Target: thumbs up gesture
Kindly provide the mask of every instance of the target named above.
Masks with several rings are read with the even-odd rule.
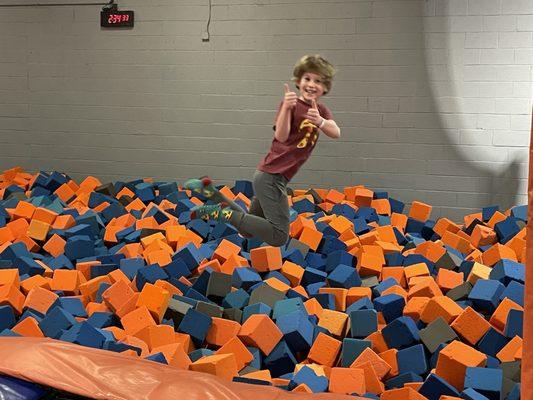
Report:
[[[296,106],[297,100],[297,94],[289,89],[289,85],[285,83],[284,86],[284,94],[283,107],[289,110],[294,108]]]
[[[323,119],[320,115],[317,105],[316,100],[312,99],[312,105],[308,110],[306,116],[306,118],[312,122],[316,127],[320,126],[323,120]]]

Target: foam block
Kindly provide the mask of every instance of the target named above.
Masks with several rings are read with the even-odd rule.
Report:
[[[470,388],[475,390],[486,397],[491,400],[499,400],[501,396],[503,380],[503,373],[500,369],[479,368],[471,367],[466,369],[464,384],[464,388]]]
[[[376,310],[356,310],[349,313],[350,323],[350,328],[351,336],[357,338],[364,338],[377,330],[378,326],[378,314]]]
[[[183,318],[178,327],[178,331],[189,334],[196,345],[201,346],[205,339],[210,328],[212,324],[212,318],[195,310],[191,308],[186,313]]]

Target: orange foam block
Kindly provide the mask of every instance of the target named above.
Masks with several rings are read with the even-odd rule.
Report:
[[[240,330],[241,326],[238,322],[231,320],[216,317],[212,317],[212,324],[209,329],[207,333],[206,338],[207,343],[217,346],[222,346],[230,340],[236,337]]]
[[[183,344],[179,343],[173,343],[169,344],[160,346],[152,348],[152,354],[163,353],[163,354],[169,365],[182,369],[187,370],[191,364],[191,361],[188,355],[185,351]]]
[[[370,348],[365,348],[362,353],[358,356],[350,366],[352,368],[356,368],[367,362],[371,364],[377,375],[380,380],[384,378],[388,374],[391,369],[391,366]]]
[[[419,393],[413,389],[409,387],[403,387],[405,388],[394,389],[385,391],[381,395],[381,400],[427,400],[427,398]]]
[[[144,341],[147,345],[150,351],[154,348],[175,343],[175,336],[174,327],[167,325],[149,325],[137,332],[134,336]]]
[[[23,306],[25,299],[23,294],[16,285],[11,284],[8,284],[0,286],[0,305],[9,304],[15,310],[18,315],[22,313]]]
[[[336,367],[331,369],[329,385],[329,391],[333,393],[348,394],[356,393],[357,394],[362,394],[366,393],[365,376],[364,370],[357,368],[340,368]]]
[[[298,240],[303,243],[307,245],[311,250],[316,251],[323,237],[323,233],[319,231],[314,228],[308,227],[304,227],[302,230]]]
[[[27,235],[31,238],[38,241],[45,241],[48,233],[51,229],[50,224],[34,219],[32,219],[30,223],[27,231]]]
[[[315,229],[314,221],[306,218],[301,215],[300,215],[290,224],[289,233],[291,237],[298,237],[301,233],[304,227],[308,227],[312,229]]]
[[[280,247],[268,246],[261,247],[255,248],[250,251],[250,256],[252,267],[259,272],[264,272],[281,269],[282,265],[282,259]]]
[[[305,271],[303,267],[290,261],[286,260],[282,265],[280,272],[290,281],[292,287],[298,286],[300,283],[302,278]]]
[[[239,371],[247,365],[254,359],[252,354],[238,337],[234,337],[224,343],[216,352],[216,354],[233,354],[235,357],[237,368]]]
[[[25,318],[21,321],[16,324],[12,329],[12,331],[26,337],[44,337],[44,335],[38,324],[37,320],[34,317],[30,316]]]
[[[429,205],[418,201],[413,201],[411,205],[410,211],[408,216],[419,221],[426,222],[429,218],[432,210],[432,206]]]
[[[346,331],[347,325],[348,316],[346,313],[327,309],[324,309],[319,319],[318,325],[328,330],[330,333],[339,338],[344,336]]]
[[[444,293],[464,283],[464,272],[457,272],[443,268],[440,268],[437,275],[436,282]]]
[[[239,331],[238,336],[244,344],[258,348],[266,355],[270,354],[270,353],[282,338],[283,334],[272,320],[268,316],[260,314],[256,314],[249,317],[244,323]]]
[[[102,298],[105,303],[112,311],[116,311],[122,307],[133,297],[134,293],[129,284],[123,280],[119,280],[114,283],[102,293]]]
[[[78,288],[80,284],[86,281],[84,276],[82,275],[80,271],[74,270],[68,270],[58,269],[53,272],[53,276],[52,280],[50,284],[51,289],[55,291],[62,291],[68,294],[73,294],[75,295],[79,293],[79,289]]]
[[[128,335],[134,335],[144,328],[148,326],[155,326],[156,323],[150,312],[146,306],[142,306],[132,311],[125,315],[121,319],[121,323],[124,329]]]
[[[518,336],[514,336],[495,356],[502,362],[511,362],[517,360],[516,353],[522,350],[523,344],[523,339]]]
[[[20,287],[19,269],[15,268],[10,268],[8,269],[0,269],[0,285],[12,285],[18,288]]]
[[[320,332],[313,343],[309,352],[308,357],[309,361],[315,362],[319,364],[328,366],[333,367],[336,363],[342,344],[342,342],[330,336]]]
[[[450,298],[445,296],[436,296],[431,298],[422,312],[420,319],[427,324],[432,322],[438,318],[441,317],[449,324],[455,320],[463,311],[461,307]]]
[[[189,370],[207,373],[218,376],[223,379],[230,380],[238,374],[237,366],[234,354],[214,354],[199,359],[190,365]]]
[[[455,319],[451,325],[450,325],[459,336],[462,339],[471,345],[475,345],[485,334],[491,327],[490,323],[481,315],[471,307],[466,307],[460,315]]]
[[[41,275],[35,275],[29,278],[28,278],[21,282],[20,287],[21,291],[27,296],[27,295],[32,288],[36,287],[40,287],[44,289],[50,290],[50,280]]]
[[[146,283],[143,288],[137,300],[136,307],[140,307],[145,306],[152,315],[157,322],[160,323],[167,308],[171,297],[171,293],[163,288],[150,283]]]
[[[64,253],[64,249],[65,247],[66,241],[58,235],[57,234],[53,234],[43,246],[43,249],[51,255],[55,257],[57,257],[62,254]]]
[[[438,358],[435,373],[444,379],[458,390],[461,391],[464,389],[464,381],[466,369],[469,367],[484,367],[487,360],[487,356],[473,348],[459,341],[455,340],[440,351]]]
[[[237,245],[231,242],[224,238],[219,244],[215,250],[212,257],[213,259],[217,259],[222,265],[231,255],[236,255],[240,252],[241,248]]]
[[[513,309],[521,311],[524,311],[523,307],[518,304],[510,299],[506,297],[501,302],[493,313],[490,319],[489,318],[489,323],[502,332],[504,330],[506,325],[507,319],[509,312]]]
[[[59,296],[51,291],[46,289],[42,287],[36,286],[29,291],[25,299],[23,307],[28,308],[34,309],[42,314],[46,314],[51,305],[57,300]]]

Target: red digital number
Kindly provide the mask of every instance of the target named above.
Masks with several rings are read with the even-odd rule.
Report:
[[[130,16],[129,14],[110,14],[108,17],[108,23],[111,24],[115,24],[123,22],[129,22]]]

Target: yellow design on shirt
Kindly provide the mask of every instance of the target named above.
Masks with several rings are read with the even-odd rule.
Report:
[[[307,132],[304,138],[297,144],[297,148],[306,148],[309,143],[309,141],[311,141],[311,145],[314,145],[318,136],[318,130],[314,124],[309,120],[308,119],[304,119],[301,123],[299,127],[299,132],[306,131],[308,131]],[[311,134],[313,134],[312,140],[311,138]]]

